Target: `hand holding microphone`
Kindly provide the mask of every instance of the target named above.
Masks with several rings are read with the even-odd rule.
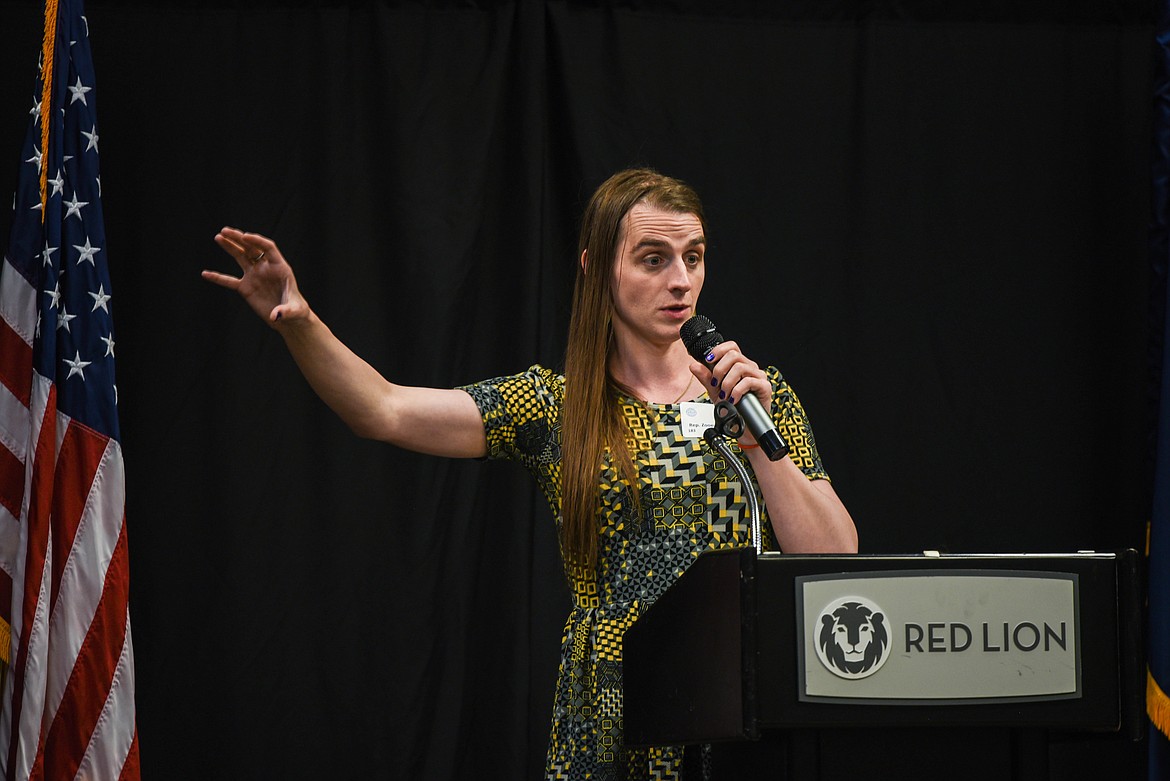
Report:
[[[754,394],[746,394],[734,402],[736,409],[743,418],[747,427],[769,460],[776,461],[788,454],[789,447],[776,428],[769,413]],[[715,346],[723,343],[724,339],[709,319],[700,315],[696,315],[685,322],[680,329],[680,336],[690,355],[698,361],[711,368],[715,362],[708,362],[707,357]]]

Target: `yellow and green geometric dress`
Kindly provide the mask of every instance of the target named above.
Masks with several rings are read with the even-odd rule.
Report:
[[[565,626],[546,769],[547,779],[678,779],[682,757],[680,746],[628,751],[622,746],[622,637],[627,628],[705,551],[751,545],[746,491],[730,466],[700,438],[683,436],[680,404],[657,405],[624,398],[620,401],[630,430],[628,445],[638,473],[641,513],[637,513],[616,467],[608,457],[599,465],[598,482],[602,496],[597,563],[594,571],[566,571],[574,604]],[[560,524],[561,415],[565,377],[538,365],[523,373],[462,387],[474,398],[485,424],[489,458],[518,461],[536,478]],[[826,478],[808,420],[795,394],[775,368],[766,369],[774,391],[772,415],[790,448],[790,457],[810,479]],[[774,544],[764,508],[765,543]],[[763,499],[745,457],[755,490],[763,509]],[[694,401],[709,402],[705,395]]]

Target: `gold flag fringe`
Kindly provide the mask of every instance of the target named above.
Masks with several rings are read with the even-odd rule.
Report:
[[[41,134],[41,165],[39,186],[41,207],[41,221],[45,220],[47,183],[47,167],[44,162],[48,155],[48,151],[52,90],[54,70],[56,32],[58,15],[58,0],[45,0],[44,35],[42,43],[42,61],[41,65],[42,87],[40,110]]]
[[[1147,713],[1152,724],[1170,739],[1170,699],[1147,668],[1147,690],[1146,701]]]
[[[11,666],[11,660],[13,657],[11,646],[11,628],[8,622],[0,618],[0,691],[5,686],[7,677]]]

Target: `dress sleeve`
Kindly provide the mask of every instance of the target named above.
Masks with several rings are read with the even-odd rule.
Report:
[[[776,367],[767,367],[766,373],[773,388],[773,405],[772,414],[779,431],[789,445],[790,449],[789,457],[805,474],[809,479],[829,479],[818,451],[809,419],[795,392]]]
[[[560,460],[560,412],[563,401],[564,377],[535,364],[524,373],[487,380],[459,387],[473,398],[483,419],[487,443],[487,458],[518,461],[530,469],[546,468]]]

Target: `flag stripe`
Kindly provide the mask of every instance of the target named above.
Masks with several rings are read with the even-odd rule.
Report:
[[[132,736],[129,750],[123,764],[121,773],[119,776],[119,781],[134,781],[140,777],[140,765],[138,747],[138,736],[135,728]],[[133,663],[131,658],[130,664],[131,668]],[[130,698],[132,701],[132,692]]]
[[[71,778],[76,775],[106,701],[125,642],[126,596],[124,586],[127,579],[126,541],[124,532],[116,537],[117,542],[109,568],[111,577],[105,580],[105,586],[72,671],[68,676],[67,696],[59,703],[46,702],[46,718],[51,718],[44,749],[47,776],[51,778]],[[55,661],[60,659],[62,655],[55,655]]]
[[[35,318],[34,288],[11,266],[6,257],[0,271],[0,507],[10,513],[15,524],[21,513],[25,487],[26,453],[30,427],[29,407],[31,390],[33,357],[31,344],[19,330],[21,322],[32,322]],[[16,552],[14,546],[0,544],[0,565],[10,576],[13,572],[12,553]],[[0,537],[13,531],[6,528],[8,519],[0,518]],[[2,609],[6,615],[11,611],[6,602]]]
[[[27,345],[31,351],[36,320],[36,287],[11,263],[10,258],[6,256],[0,272],[0,319],[9,325],[14,330],[14,336]]]
[[[0,382],[26,409],[29,402],[29,392],[31,381],[32,350],[7,323],[0,323]]]
[[[58,430],[63,432],[56,463],[54,516],[52,526],[54,557],[50,598],[50,609],[55,615],[60,582],[68,564],[76,566],[74,539],[83,514],[93,498],[93,484],[99,473],[99,466],[107,449],[108,440],[78,424],[69,422],[64,416],[59,416]],[[119,486],[116,498],[121,499],[122,492]],[[100,581],[88,584],[100,588]],[[121,516],[120,506],[116,513]]]
[[[7,663],[11,661],[11,626],[12,622],[11,607],[13,576],[17,570],[12,556],[19,547],[20,537],[20,524],[16,517],[5,508],[0,507],[0,619],[9,627],[4,630],[8,635],[7,642],[0,643],[0,661]],[[3,735],[3,726],[0,722],[0,735]]]
[[[29,388],[31,383],[32,349],[32,326],[36,321],[36,290],[12,265],[6,256],[0,270],[0,383],[9,389],[27,408],[29,401]]]
[[[133,650],[128,613],[125,617],[126,636],[117,664],[110,690],[92,739],[77,773],[78,778],[113,778],[119,767],[123,769],[119,778],[138,778],[139,766],[136,728],[134,723],[115,717],[134,703]],[[126,546],[120,546],[124,553]]]
[[[25,465],[23,460],[16,455],[6,446],[0,446],[0,506],[9,513],[14,521],[19,516],[24,495],[23,490]],[[0,526],[7,525],[0,521]]]
[[[125,546],[122,509],[122,462],[115,442],[110,442],[106,457],[101,459],[86,508],[78,528],[73,547],[59,580],[61,584],[60,600],[51,604],[50,641],[55,650],[51,663],[53,668],[46,700],[46,720],[53,718],[83,643],[93,631],[91,625],[99,610],[100,601],[108,598],[106,592],[111,584],[123,588],[126,584],[112,564],[117,546]],[[109,629],[110,653],[116,655],[121,645],[122,630]],[[126,607],[123,593],[121,607],[114,614],[120,618]],[[53,551],[58,553],[58,541],[54,538]],[[81,428],[73,424],[70,429]]]
[[[40,729],[39,716],[43,711],[45,668],[47,660],[47,614],[48,574],[45,564],[50,551],[49,514],[51,503],[53,470],[43,465],[53,463],[55,455],[55,386],[39,381],[33,387],[33,408],[43,413],[32,417],[42,423],[36,436],[37,445],[33,454],[31,489],[21,540],[24,557],[17,565],[23,570],[23,581],[14,578],[13,638],[16,651],[13,667],[12,726],[16,738],[8,748],[8,777],[28,778],[39,741]],[[38,719],[22,718],[25,709],[37,715]],[[17,604],[23,605],[21,612],[14,609]]]
[[[35,290],[6,258],[0,269],[0,383],[27,409],[32,378],[33,354],[31,332],[27,325],[36,321]]]

